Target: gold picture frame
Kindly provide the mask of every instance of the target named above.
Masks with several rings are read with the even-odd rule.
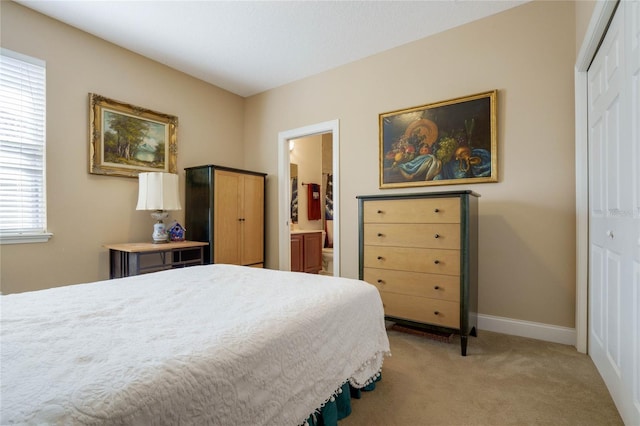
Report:
[[[486,92],[406,109],[379,114],[379,185],[381,189],[389,188],[493,182],[498,182],[497,107],[497,89]]]
[[[177,137],[178,117],[154,111],[104,97],[93,93],[89,93],[89,132],[90,144],[89,173],[94,174],[130,177],[137,177],[140,172],[160,172],[177,173]]]

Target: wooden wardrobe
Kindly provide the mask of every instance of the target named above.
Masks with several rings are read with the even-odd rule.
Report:
[[[185,218],[186,240],[209,242],[204,254],[205,263],[221,263],[260,267],[264,267],[265,247],[264,237],[265,233],[265,180],[266,174],[262,173],[213,165],[205,165],[186,168]]]

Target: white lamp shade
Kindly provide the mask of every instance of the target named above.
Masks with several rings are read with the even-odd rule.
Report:
[[[180,210],[181,206],[179,198],[179,180],[177,174],[157,172],[149,172],[147,173],[139,173],[139,192],[138,197],[137,210]]]

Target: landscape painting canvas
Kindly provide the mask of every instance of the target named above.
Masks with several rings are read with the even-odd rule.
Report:
[[[177,118],[173,116],[156,112],[109,99],[90,93],[90,127],[91,140],[90,173],[135,177],[141,172],[162,172],[175,173],[177,146],[176,136]]]
[[[497,182],[497,158],[496,101],[497,91],[492,91],[422,106],[379,114],[380,138],[379,164],[380,168],[380,188],[386,188],[490,182]]]

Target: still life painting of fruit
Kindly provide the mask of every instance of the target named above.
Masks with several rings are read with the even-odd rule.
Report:
[[[497,182],[496,100],[497,90],[479,94],[412,108],[380,114],[380,188],[486,182]]]

